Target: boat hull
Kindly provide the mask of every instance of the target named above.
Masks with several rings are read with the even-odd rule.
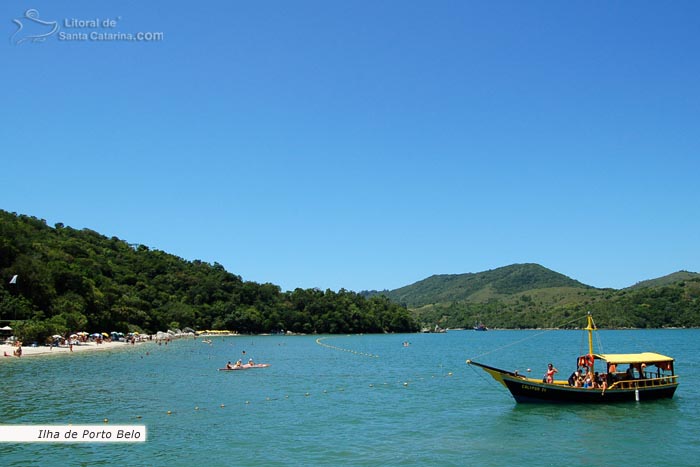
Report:
[[[256,364],[252,365],[248,364],[243,364],[245,365],[230,367],[232,368],[220,368],[217,370],[222,371],[239,371],[251,369],[262,368],[266,368],[270,366],[270,364]]]
[[[599,404],[656,400],[672,398],[678,385],[676,379],[662,380],[625,381],[623,385],[605,390],[572,387],[564,383],[543,383],[533,379],[524,377],[512,372],[469,361],[468,363],[481,367],[497,381],[507,388],[518,403],[540,403]]]
[[[539,383],[516,378],[504,377],[504,383],[518,403],[598,403],[603,404],[610,403],[644,401],[672,398],[678,385],[672,384],[650,387],[622,389],[611,389],[604,391],[600,389],[590,389],[551,384]]]

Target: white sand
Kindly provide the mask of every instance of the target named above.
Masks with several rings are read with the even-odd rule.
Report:
[[[82,343],[79,345],[73,345],[72,353],[91,351],[101,351],[113,349],[124,349],[132,347],[131,344],[123,342],[105,342],[101,344],[91,343]],[[35,347],[27,346],[22,346],[22,356],[19,358],[31,357],[39,355],[62,354],[70,354],[72,350],[67,346],[54,347],[44,346],[39,346]],[[4,344],[0,346],[0,362],[11,359],[18,359],[12,355],[17,348],[13,346]],[[8,358],[2,358],[3,354],[9,356]],[[137,342],[136,345],[140,345],[145,342]]]

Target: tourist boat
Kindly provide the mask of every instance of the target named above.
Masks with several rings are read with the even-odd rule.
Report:
[[[509,390],[517,403],[610,403],[632,401],[644,401],[668,398],[672,398],[679,384],[678,377],[674,372],[674,359],[657,353],[648,352],[631,354],[594,354],[592,332],[596,329],[590,313],[587,317],[587,325],[589,353],[578,358],[576,362],[578,368],[585,368],[593,376],[596,372],[596,366],[600,365],[601,384],[594,387],[578,387],[569,380],[554,380],[548,383],[545,379],[537,379],[524,376],[515,371],[507,371],[470,360],[466,363],[480,367]],[[625,372],[617,368],[622,365],[629,365]]]
[[[237,366],[233,366],[229,368],[227,367],[217,369],[220,371],[227,371],[246,370],[256,368],[266,368],[270,366],[270,364],[264,363],[260,364],[244,364]]]
[[[486,331],[489,329],[482,323],[477,323],[473,328],[473,330],[478,331]]]

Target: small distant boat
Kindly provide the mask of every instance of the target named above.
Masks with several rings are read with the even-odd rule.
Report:
[[[260,364],[243,364],[238,366],[234,365],[230,367],[219,368],[218,370],[221,371],[230,371],[245,370],[257,368],[266,368],[270,366],[270,364],[264,363]]]
[[[432,329],[428,327],[423,327],[421,330],[422,333],[447,333],[446,329],[441,328],[437,323],[433,329]]]
[[[477,323],[473,328],[474,331],[488,331],[488,328],[482,323]]]
[[[594,375],[596,362],[604,366],[599,376],[601,381],[589,387],[579,387],[572,379],[576,373],[567,380],[552,380],[548,383],[546,377],[541,380],[520,375],[517,371],[508,371],[483,364],[467,359],[467,364],[481,367],[498,382],[507,388],[518,403],[611,403],[633,401],[644,401],[668,398],[672,398],[679,384],[678,377],[674,372],[674,358],[651,352],[629,354],[598,354],[593,352],[592,333],[595,327],[590,313],[587,318],[587,325],[585,329],[588,333],[589,353],[579,357],[576,362],[578,368],[585,368],[587,374]],[[630,365],[626,371],[618,371],[618,365]]]

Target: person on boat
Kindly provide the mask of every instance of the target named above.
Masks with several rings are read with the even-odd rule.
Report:
[[[241,367],[242,365],[242,360],[240,359],[235,363],[235,367]]]
[[[595,387],[603,390],[603,394],[607,388],[608,384],[607,379],[607,375],[601,373],[600,375],[597,371],[595,374],[596,375],[595,382]]]
[[[248,365],[253,366],[255,365],[253,360],[251,357],[248,361]]]
[[[631,363],[626,371],[624,379],[627,380],[631,380],[635,379],[634,375],[634,371],[633,366]]]
[[[595,372],[594,375],[593,379],[594,387],[597,388],[601,387],[602,383],[604,378],[602,376],[599,372]]]
[[[646,369],[646,365],[645,363],[641,363],[639,371],[639,378],[642,379],[646,379],[645,371]]]
[[[568,381],[569,385],[573,387],[579,387],[582,385],[582,381],[583,381],[580,369],[576,369],[570,376],[567,381]]]
[[[548,363],[548,368],[545,375],[545,382],[552,384],[554,380],[554,376],[558,371],[553,365],[552,363]]]
[[[233,366],[231,362],[229,360],[227,364],[226,363],[226,368],[229,369],[233,369]]]
[[[589,367],[584,365],[584,366],[581,367],[581,374],[584,380],[588,375],[589,371]]]

